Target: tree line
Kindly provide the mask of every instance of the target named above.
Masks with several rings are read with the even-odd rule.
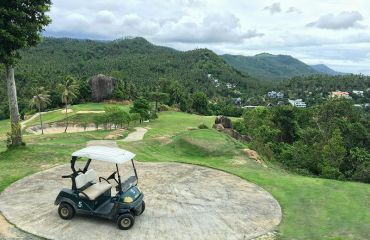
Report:
[[[234,127],[240,132],[252,137],[251,147],[270,160],[278,161],[288,168],[304,174],[316,175],[327,178],[370,182],[370,116],[362,109],[354,106],[352,100],[338,99],[330,99],[319,105],[306,109],[295,108],[291,106],[284,106],[269,108],[262,107],[247,111],[243,114],[243,120],[234,123]]]

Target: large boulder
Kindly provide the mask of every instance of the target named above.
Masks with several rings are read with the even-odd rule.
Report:
[[[232,128],[232,123],[231,119],[227,118],[229,117],[223,116],[217,116],[215,120],[215,124],[223,124],[221,125],[225,128]]]
[[[221,124],[214,124],[213,127],[214,128],[218,131],[223,131],[224,129],[223,125]]]
[[[112,93],[114,89],[116,84],[116,80],[114,78],[100,74],[99,75],[93,76],[89,81],[89,83],[91,87],[92,93],[92,97],[93,101],[98,102],[100,102],[108,98]]]
[[[232,127],[232,122],[228,117],[222,116],[217,116],[215,120],[215,125],[214,123],[213,128],[220,132],[222,132],[229,135],[233,138],[243,142],[249,142],[252,140],[250,136],[246,135],[243,135],[234,129]]]

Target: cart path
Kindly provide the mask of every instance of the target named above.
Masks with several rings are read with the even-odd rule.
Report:
[[[135,132],[130,133],[127,137],[119,141],[127,142],[131,142],[143,140],[144,136],[148,130],[148,129],[141,127],[135,127]]]
[[[38,112],[34,114],[29,118],[28,119],[21,122],[21,127],[23,130],[26,126],[26,124],[39,117],[40,113],[39,114]],[[59,109],[57,110],[48,111],[44,112],[41,112],[41,116],[42,115],[53,112],[58,111],[59,111]]]
[[[53,203],[59,191],[64,187],[70,187],[70,180],[59,177],[71,172],[69,164],[56,167],[24,178],[12,184],[0,194],[0,210],[9,221],[20,229],[38,236],[53,239],[82,239],[137,239],[172,239],[176,240],[195,239],[251,239],[263,235],[271,236],[270,232],[275,230],[276,226],[280,223],[282,214],[278,202],[267,192],[261,188],[240,178],[221,171],[193,165],[174,163],[136,163],[139,176],[139,187],[144,193],[147,208],[143,215],[136,217],[135,224],[130,231],[120,231],[114,222],[99,219],[77,216],[69,221],[60,219],[57,213],[57,208]],[[97,171],[99,176],[108,176],[114,168],[111,164],[100,162],[92,162],[90,166]],[[129,165],[124,165],[122,169],[124,173]]]

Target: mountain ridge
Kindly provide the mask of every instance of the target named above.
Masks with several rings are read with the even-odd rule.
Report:
[[[312,68],[321,73],[333,76],[338,75],[345,75],[346,73],[339,72],[332,69],[331,68],[324,64],[316,64],[314,65],[310,65]]]
[[[264,52],[252,56],[236,55],[226,54],[220,55],[225,61],[241,72],[246,73],[256,78],[261,80],[272,81],[280,81],[287,80],[293,77],[301,76],[305,76],[318,74],[337,75],[341,75],[345,74],[336,71],[323,64],[309,65],[290,55],[277,54],[277,55],[272,54]]]

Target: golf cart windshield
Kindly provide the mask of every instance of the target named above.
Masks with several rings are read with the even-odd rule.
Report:
[[[136,185],[138,178],[133,159],[135,156],[135,154],[130,152],[129,151],[114,147],[98,146],[90,146],[85,148],[84,148],[77,151],[72,154],[71,167],[74,173],[78,174],[80,172],[85,173],[89,167],[91,160],[101,161],[110,163],[114,163],[116,166],[116,171],[112,173],[109,177],[105,178],[103,177],[99,178],[108,182],[114,180],[117,184],[117,188],[116,186],[118,192],[123,192],[131,187]],[[118,164],[122,164],[131,161],[132,165],[132,171],[127,171],[121,176],[118,168]],[[88,160],[83,170],[79,169],[77,172],[75,168],[75,163],[78,158],[87,158]],[[133,169],[134,175],[127,173],[132,172]],[[131,168],[125,166],[126,171],[126,168]],[[123,179],[123,181],[120,180]]]

